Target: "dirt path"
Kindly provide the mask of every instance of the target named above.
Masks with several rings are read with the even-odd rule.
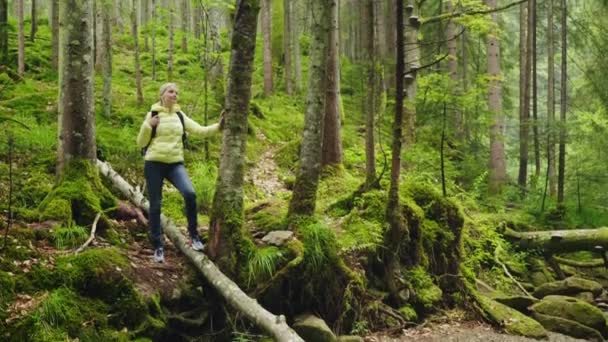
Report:
[[[256,162],[254,167],[249,170],[246,175],[246,181],[250,182],[258,188],[264,195],[266,200],[284,193],[288,192],[283,183],[278,176],[278,166],[274,160],[274,156],[277,149],[276,147],[271,147],[265,151]],[[268,140],[264,134],[259,131],[256,136],[258,140],[269,144]]]

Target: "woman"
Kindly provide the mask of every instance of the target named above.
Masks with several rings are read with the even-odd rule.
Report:
[[[155,250],[154,255],[154,260],[160,263],[164,262],[163,241],[160,221],[163,179],[168,179],[180,192],[184,198],[191,246],[194,250],[200,251],[204,248],[197,230],[197,213],[196,194],[184,165],[183,138],[185,133],[206,137],[213,135],[219,131],[223,120],[223,115],[219,123],[208,126],[201,126],[183,114],[177,102],[178,89],[175,83],[165,83],[160,88],[160,102],[153,104],[143,123],[138,134],[137,143],[140,148],[144,148],[145,158],[144,173],[148,190],[150,203],[149,217],[151,241]]]

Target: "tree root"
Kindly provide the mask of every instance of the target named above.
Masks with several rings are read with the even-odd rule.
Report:
[[[89,238],[88,238],[84,244],[74,251],[74,254],[77,254],[83,251],[95,238],[95,234],[97,226],[97,224],[101,216],[101,213],[98,213],[95,218],[93,223],[92,226]]]

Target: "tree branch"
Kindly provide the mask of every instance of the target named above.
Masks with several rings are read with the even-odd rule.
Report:
[[[422,20],[421,24],[423,25],[436,22],[442,21],[448,19],[460,17],[467,15],[477,15],[488,14],[500,11],[505,10],[514,6],[519,5],[528,1],[526,0],[520,0],[512,3],[507,4],[500,7],[484,9],[485,10],[476,10],[460,12],[456,12],[448,13]]]

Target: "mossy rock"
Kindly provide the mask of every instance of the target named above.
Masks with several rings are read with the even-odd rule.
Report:
[[[509,307],[483,295],[477,295],[476,298],[482,309],[489,317],[488,318],[493,322],[503,327],[506,332],[510,334],[517,335],[539,339],[547,337],[547,333],[540,323],[516,310]]]
[[[418,315],[415,309],[410,305],[406,305],[398,309],[398,310],[403,316],[405,320],[410,322],[414,322],[418,320]]]
[[[295,318],[295,320],[292,326],[295,331],[306,341],[325,342],[336,342],[337,338],[325,322],[325,321],[320,318],[310,314],[306,314]]]
[[[555,281],[555,279],[545,264],[544,260],[537,258],[528,258],[527,262],[529,270],[529,281],[535,286],[540,286],[546,283],[550,282]]]
[[[592,328],[606,335],[606,320],[602,311],[596,307],[584,301],[571,297],[553,295],[544,297],[539,303],[537,303],[530,307],[533,312],[545,315],[553,316],[575,321],[581,324]]]
[[[575,321],[553,316],[540,314],[535,312],[532,317],[543,325],[548,330],[564,334],[572,337],[581,338],[593,341],[605,341],[600,333],[600,332],[592,328],[581,324]]]
[[[523,296],[501,296],[493,298],[498,302],[508,306],[521,312],[525,314],[530,313],[528,308],[534,304],[539,302],[539,300],[535,298],[531,297]]]
[[[594,302],[595,296],[590,292],[583,292],[576,294],[574,297],[585,302],[590,304],[594,304]]]
[[[585,279],[577,277],[570,277],[563,280],[546,283],[540,286],[534,291],[533,295],[537,298],[541,299],[549,295],[562,295],[566,296],[575,295],[582,292],[591,292],[596,297],[600,295],[603,290],[602,285],[595,281]]]
[[[267,232],[286,229],[286,223],[284,219],[286,216],[287,210],[284,203],[277,201],[268,201],[265,205],[261,204],[252,209],[247,215],[254,227],[263,231]],[[261,208],[256,211],[255,208]]]

